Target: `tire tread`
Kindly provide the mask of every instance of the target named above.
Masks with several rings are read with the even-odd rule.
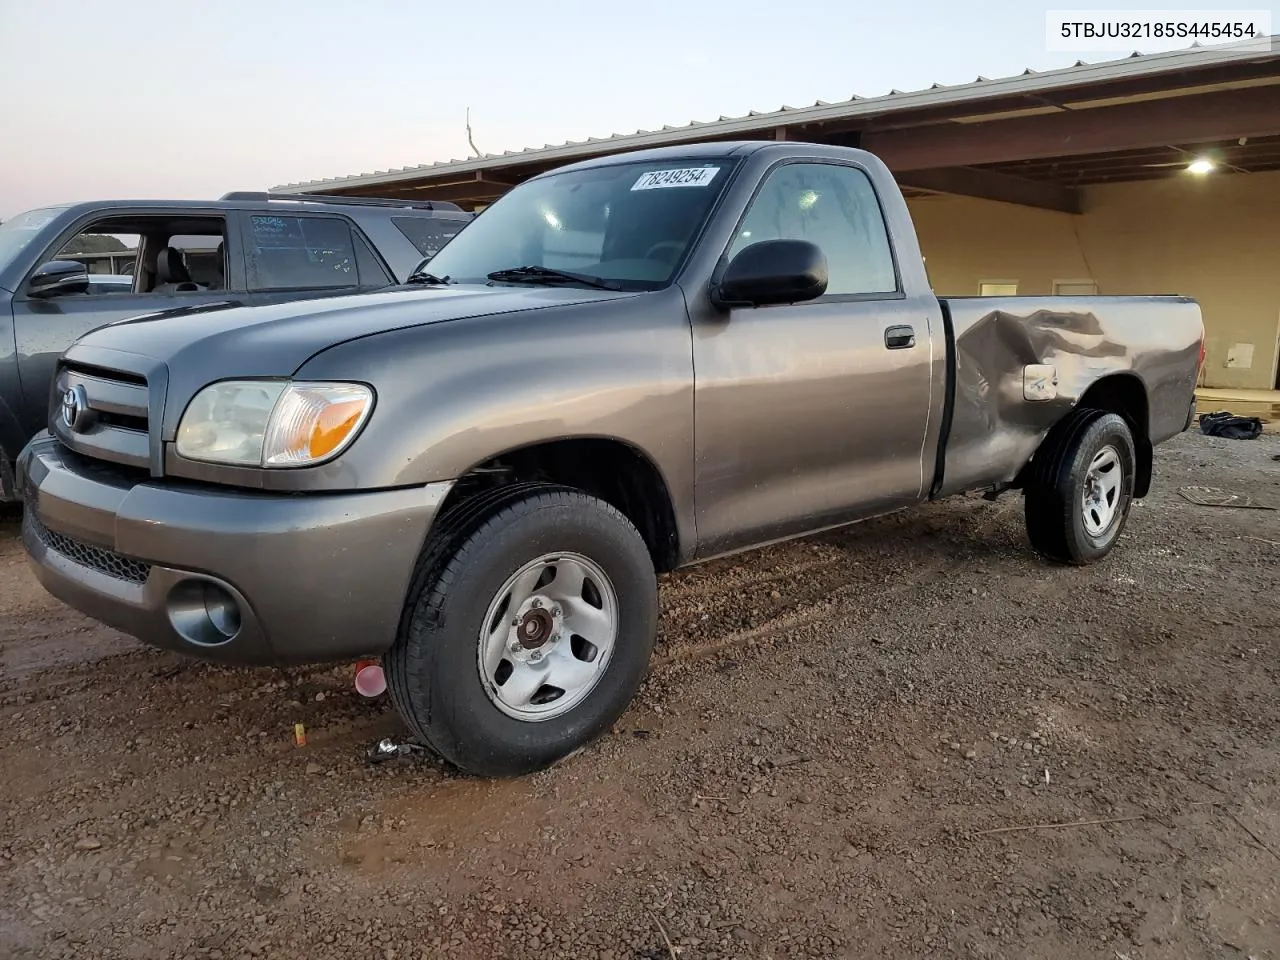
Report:
[[[410,688],[411,678],[430,669],[436,638],[430,635],[441,620],[443,603],[471,562],[472,556],[492,534],[521,517],[540,510],[589,505],[632,534],[642,546],[643,539],[629,519],[613,505],[571,487],[541,483],[526,483],[498,489],[493,496],[476,497],[477,503],[464,501],[425,547],[406,600],[396,641],[386,655],[386,673],[392,702],[416,738],[442,759],[464,768],[483,765],[484,758],[469,758],[463,744],[447,734],[455,723],[437,723],[429,685],[415,693]]]
[[[1068,414],[1051,430],[1034,459],[1025,492],[1025,520],[1029,541],[1036,552],[1050,561],[1070,565],[1085,565],[1093,560],[1073,547],[1071,535],[1076,507],[1074,490],[1071,483],[1073,470],[1082,445],[1096,425],[1108,418],[1119,416],[1105,410],[1090,408],[1079,408]]]

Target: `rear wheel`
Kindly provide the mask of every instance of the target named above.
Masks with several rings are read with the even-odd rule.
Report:
[[[608,729],[629,705],[645,675],[655,639],[658,607],[656,577],[648,549],[633,525],[618,510],[598,499],[574,490],[546,489],[524,494],[483,519],[448,554],[423,568],[408,601],[400,633],[386,660],[388,688],[400,713],[412,730],[443,757],[466,772],[486,776],[515,776],[542,769],[577,751]]]
[[[1132,432],[1123,417],[1103,411],[1085,409],[1073,412],[1052,431],[1036,455],[1025,493],[1025,516],[1029,538],[1034,549],[1050,561],[1083,566],[1101,559],[1114,548],[1128,520],[1136,476],[1136,455]]]

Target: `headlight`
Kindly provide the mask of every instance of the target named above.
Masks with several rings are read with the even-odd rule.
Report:
[[[177,452],[186,459],[256,467],[283,467],[316,465],[337,456],[356,437],[373,407],[373,390],[361,384],[261,380],[219,382],[205,388],[193,399],[182,416],[177,433]]]

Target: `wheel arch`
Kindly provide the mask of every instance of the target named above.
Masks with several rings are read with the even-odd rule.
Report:
[[[1136,458],[1134,498],[1142,498],[1149,492],[1152,480],[1154,455],[1150,435],[1150,412],[1149,393],[1143,380],[1135,373],[1121,372],[1102,377],[1085,390],[1076,404],[1076,409],[1092,409],[1116,414],[1125,420],[1133,437]]]
[[[429,540],[442,520],[475,511],[477,504],[484,500],[489,509],[522,491],[548,485],[573,488],[597,497],[619,510],[637,529],[649,549],[657,573],[675,569],[692,545],[682,536],[669,483],[654,458],[634,444],[613,436],[590,435],[539,441],[514,447],[472,465],[460,475],[443,505]]]

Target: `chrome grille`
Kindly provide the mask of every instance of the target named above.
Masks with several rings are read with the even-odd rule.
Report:
[[[50,431],[69,448],[87,456],[145,469],[150,465],[149,416],[149,391],[146,379],[137,374],[63,362],[57,373],[50,419]]]
[[[150,570],[150,565],[105,548],[90,544],[48,529],[39,518],[35,503],[28,501],[23,512],[24,537],[38,541],[50,550],[81,566],[92,569],[116,579],[140,585],[146,583]]]

